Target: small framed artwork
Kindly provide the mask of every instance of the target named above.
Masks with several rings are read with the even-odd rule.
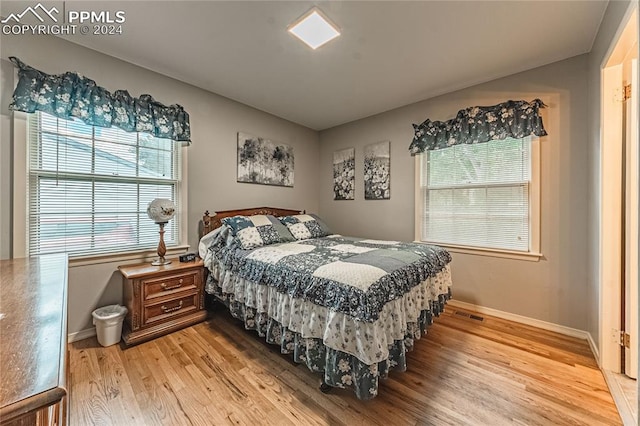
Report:
[[[390,141],[386,141],[364,146],[364,189],[365,199],[370,200],[383,200],[390,199]]]
[[[242,132],[238,132],[237,151],[237,182],[293,187],[294,183],[294,154],[291,146],[255,136]]]
[[[334,200],[354,200],[355,190],[355,148],[349,148],[333,152],[333,176]]]

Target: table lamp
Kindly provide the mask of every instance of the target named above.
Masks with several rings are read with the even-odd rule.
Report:
[[[152,201],[148,206],[147,211],[148,217],[161,227],[159,231],[160,237],[157,250],[158,258],[151,263],[155,266],[170,264],[171,260],[165,260],[166,248],[163,237],[164,235],[164,227],[167,222],[174,217],[175,213],[176,207],[172,200],[167,199],[157,198]]]

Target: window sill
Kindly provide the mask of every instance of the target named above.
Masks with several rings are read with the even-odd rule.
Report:
[[[543,257],[542,253],[532,252],[523,252],[500,249],[482,248],[457,245],[453,245],[441,243],[425,241],[414,241],[418,243],[436,245],[445,248],[450,252],[482,256],[494,257],[537,262]]]
[[[145,262],[150,262],[157,258],[157,249],[149,250],[140,250],[125,252],[91,255],[85,256],[79,255],[69,256],[69,268],[76,267],[116,262],[134,261]],[[167,247],[166,257],[170,258],[187,252],[190,246],[187,244],[183,244],[177,246]]]

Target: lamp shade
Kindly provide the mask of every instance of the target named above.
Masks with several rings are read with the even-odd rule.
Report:
[[[176,208],[175,204],[171,200],[167,199],[157,198],[152,201],[148,206],[147,211],[148,217],[156,223],[166,223],[174,217]]]

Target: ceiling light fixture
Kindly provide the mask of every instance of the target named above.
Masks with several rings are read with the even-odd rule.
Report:
[[[314,50],[340,35],[338,28],[316,7],[314,7],[293,23],[288,27],[288,31]]]

